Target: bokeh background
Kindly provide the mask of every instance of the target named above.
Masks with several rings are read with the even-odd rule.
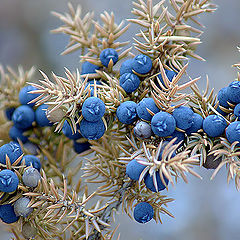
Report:
[[[177,200],[170,204],[168,209],[175,215],[175,219],[163,215],[163,224],[157,224],[153,221],[145,225],[138,224],[122,214],[118,215],[117,222],[121,223],[119,229],[122,240],[159,240],[236,240],[240,239],[240,194],[236,191],[233,181],[228,185],[226,181],[226,171],[222,170],[213,181],[209,181],[213,170],[201,169],[197,170],[203,177],[203,181],[190,176],[188,185],[181,181],[174,187],[170,187],[168,192],[164,192]],[[67,43],[68,38],[63,35],[50,34],[49,31],[59,26],[61,22],[49,13],[53,11],[64,12],[67,8],[67,0],[0,0],[0,64],[9,65],[15,68],[20,64],[27,70],[33,65],[49,74],[53,71],[60,75],[64,73],[64,67],[74,70],[79,67],[79,57],[78,53],[65,56],[59,56]],[[206,59],[205,63],[191,59],[188,74],[193,77],[203,76],[198,86],[203,89],[205,85],[206,73],[210,78],[210,87],[214,87],[217,91],[228,84],[236,78],[237,72],[231,65],[240,61],[240,54],[237,50],[240,40],[239,22],[240,0],[217,0],[218,10],[213,14],[206,14],[201,16],[201,21],[206,27],[205,32],[202,37],[202,43],[196,52]],[[95,18],[103,11],[114,11],[117,22],[131,17],[130,11],[132,6],[130,0],[71,0],[74,5],[81,4],[84,12],[95,10]],[[129,31],[122,39],[129,40],[136,31],[136,27],[132,25]],[[10,239],[10,235],[5,232],[4,227],[0,227],[0,239]]]

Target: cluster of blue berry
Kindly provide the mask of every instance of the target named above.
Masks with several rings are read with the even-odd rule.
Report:
[[[232,111],[234,114],[235,121],[231,122],[227,127],[227,121],[220,116],[216,117],[212,117],[211,123],[209,127],[212,127],[215,132],[220,135],[225,131],[226,136],[227,140],[231,143],[237,141],[239,142],[236,146],[240,146],[240,121],[238,120],[240,116],[240,82],[238,81],[232,81],[234,82],[230,83],[228,87],[225,87],[220,90],[218,94],[218,98],[219,104],[217,111],[223,115],[223,116],[232,115]],[[215,121],[218,120],[220,121]]]
[[[0,217],[2,221],[9,224],[18,221],[19,216],[26,217],[33,211],[33,208],[28,206],[30,199],[26,197],[22,197],[18,198],[15,202],[6,204],[9,198],[16,194],[18,187],[20,183],[26,187],[33,188],[37,187],[38,183],[41,179],[41,175],[39,172],[41,168],[41,163],[39,158],[33,155],[27,155],[23,156],[22,150],[20,146],[17,142],[10,142],[0,147],[0,162],[1,166],[0,177],[0,189],[1,197],[0,202],[4,202],[4,204],[0,204]],[[13,168],[12,170],[6,168],[7,164],[7,158],[13,166],[17,165],[21,165],[24,169],[23,174]]]
[[[33,127],[34,120],[39,127],[51,126],[52,125],[46,116],[46,111],[48,107],[48,106],[44,104],[37,107],[34,112],[34,103],[28,103],[35,99],[39,97],[38,95],[29,93],[31,91],[37,90],[36,89],[36,88],[32,86],[25,86],[20,90],[19,95],[19,101],[21,105],[15,109],[16,108],[8,108],[5,112],[8,119],[8,120],[12,121],[14,125],[10,128],[9,132],[9,136],[10,136],[12,140],[17,141],[17,139],[19,139],[24,143],[28,142],[28,137],[24,135],[24,132],[27,131]]]

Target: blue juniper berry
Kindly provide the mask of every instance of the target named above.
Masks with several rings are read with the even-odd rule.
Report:
[[[133,180],[137,180],[135,181],[139,180],[139,178],[142,172],[145,168],[147,166],[141,165],[143,164],[138,163],[136,159],[131,160],[127,165],[126,168],[126,174]]]
[[[239,119],[240,115],[240,103],[236,105],[234,109],[234,113],[235,117],[238,117]]]
[[[14,112],[12,118],[12,120],[14,124],[17,128],[23,129],[27,129],[31,127],[32,127],[32,123],[34,122],[35,118],[35,114],[32,108],[26,105],[21,105],[23,106],[19,106]]]
[[[147,123],[143,121],[141,121],[137,123],[133,130],[134,134],[137,138],[144,139],[150,138],[152,134],[152,130],[150,124]]]
[[[50,126],[52,125],[50,121],[48,119],[46,115],[46,110],[48,109],[48,105],[44,104],[42,105],[41,105],[36,109],[35,114],[36,123],[41,127]]]
[[[137,104],[135,102],[131,101],[128,101],[121,103],[119,107],[117,109],[116,113],[118,120],[122,123],[126,124],[130,124],[132,123],[137,119],[137,115],[136,110]]]
[[[153,133],[157,135],[157,136],[164,137],[170,136],[175,130],[176,126],[176,122],[174,118],[171,114],[161,111],[163,112],[158,112],[158,113],[154,115],[151,121],[151,126]]]
[[[0,219],[5,223],[10,224],[15,222],[18,221],[19,217],[15,214],[13,206],[10,204],[3,204],[5,205],[0,205]]]
[[[157,185],[158,189],[156,189],[154,185],[153,176],[150,176],[150,174],[146,174],[144,180],[144,182],[147,188],[153,192],[158,192],[164,190],[166,187],[162,181],[159,174],[159,171],[157,171],[156,174]],[[164,178],[164,180],[166,184],[167,186],[169,182],[169,181],[163,174]]]
[[[98,66],[87,61],[85,61],[82,65],[82,69],[81,73],[82,75],[85,74],[92,74],[96,73],[97,72],[95,71],[100,69],[100,66]]]
[[[224,132],[225,128],[227,127],[227,123],[225,119],[221,116],[217,115],[210,115],[204,119],[203,124],[203,129],[206,134],[210,137],[217,137],[221,136]]]
[[[95,97],[88,97],[84,102],[82,106],[82,115],[85,119],[86,120],[90,122],[94,122],[98,121],[104,116],[105,110],[105,105],[103,101],[99,98]]]
[[[229,106],[230,105],[226,102],[231,101],[229,100],[228,91],[228,87],[223,87],[225,88],[220,89],[220,91],[219,91],[217,96],[219,103],[219,105],[224,106],[222,107],[228,108]]]
[[[104,134],[106,129],[104,123],[101,119],[96,122],[90,122],[84,119],[80,122],[80,131],[83,137],[89,140],[96,140],[101,138]]]
[[[117,63],[118,59],[118,54],[115,49],[109,48],[105,49],[100,53],[100,59],[102,64],[106,67],[108,67],[110,60],[114,61],[113,62],[113,65]]]
[[[73,144],[74,151],[79,154],[85,151],[90,149],[91,144],[89,142],[79,143],[76,141],[74,141]]]
[[[152,66],[152,62],[151,58],[145,55],[141,54],[139,55],[137,55],[133,60],[132,67],[135,72],[139,74],[145,74],[149,72],[151,70]]]
[[[15,109],[14,107],[9,107],[11,108],[6,108],[4,112],[5,112],[5,115],[7,119],[11,121],[12,119],[13,111],[14,113]]]
[[[165,73],[170,82],[172,82],[172,80],[177,74],[177,73],[171,70],[165,69]],[[157,76],[160,81],[163,85],[165,87],[166,87],[162,77],[161,73]],[[156,82],[157,84],[157,86],[159,86],[158,82]]]
[[[240,81],[233,81],[227,88],[227,93],[228,99],[232,102],[236,103],[240,103]]]
[[[122,75],[121,76],[119,80],[120,82],[120,86],[124,89],[126,93],[131,93],[135,91],[139,86],[140,84],[140,80],[138,76],[132,73],[125,73]]]
[[[25,185],[29,187],[37,187],[39,180],[41,180],[41,176],[38,170],[32,167],[28,167],[30,168],[27,168],[24,172],[22,176],[22,180]]]
[[[123,75],[125,73],[132,73],[132,69],[133,59],[129,59],[125,60],[121,65],[120,70],[120,75]]]
[[[22,143],[26,143],[28,141],[28,137],[26,136],[24,136],[24,130],[22,129],[20,129],[13,125],[9,130],[9,135],[11,139],[17,142],[18,140],[18,139],[22,141]]]
[[[153,98],[143,98],[137,105],[136,109],[138,117],[142,119],[147,121],[151,121],[152,117],[152,116],[147,110],[147,108],[153,112],[154,113],[158,113],[159,111],[159,110],[155,103]]]
[[[240,121],[236,121],[231,123],[230,124],[226,129],[226,135],[227,139],[231,144],[236,141],[238,141],[239,143],[238,142],[237,146],[240,146],[240,125]]]
[[[175,109],[174,110],[172,114],[176,121],[176,126],[181,129],[185,130],[189,128],[193,125],[193,115],[194,113],[191,108],[185,106],[181,106]]]
[[[23,162],[23,160],[25,161],[25,165],[27,166],[31,166],[39,171],[40,171],[41,167],[41,163],[39,158],[33,155],[24,155],[22,159]]]
[[[145,202],[141,202],[136,205],[134,209],[134,218],[137,222],[142,223],[146,223],[150,221],[154,216],[154,212],[153,208],[149,203]]]
[[[193,116],[193,123],[191,127],[187,129],[186,130],[187,135],[192,135],[190,134],[195,133],[202,128],[203,123],[203,119],[202,116],[197,113],[194,113]]]
[[[13,192],[17,189],[19,182],[18,176],[12,171],[8,169],[3,169],[5,170],[0,171],[0,191],[3,192]]]
[[[32,213],[33,209],[32,207],[28,207],[29,202],[30,204],[30,199],[26,197],[22,197],[20,198],[15,202],[14,203],[13,208],[14,206],[14,211],[16,215],[17,216],[21,216],[25,218],[29,216]]]
[[[76,140],[82,137],[78,130],[79,130],[79,125],[77,125],[77,131],[78,132],[74,133],[73,132],[70,125],[67,120],[65,120],[62,130],[63,134],[70,139],[75,140]]]
[[[4,145],[0,147],[0,163],[5,164],[6,164],[6,156],[7,154],[9,158],[12,165],[23,153],[22,150],[19,144],[16,142],[11,141],[10,143],[4,144]]]
[[[33,107],[35,103],[27,104],[34,99],[40,95],[38,94],[33,94],[28,92],[32,91],[37,90],[37,88],[30,85],[24,87],[20,90],[19,95],[19,100],[22,105],[30,105],[28,106]]]

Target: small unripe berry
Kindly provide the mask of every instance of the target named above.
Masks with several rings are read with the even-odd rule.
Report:
[[[145,202],[140,202],[142,203],[138,203],[134,209],[134,218],[137,222],[141,223],[145,223],[150,221],[154,216],[154,212],[153,208],[149,203]]]
[[[36,187],[38,184],[39,180],[41,180],[41,176],[38,170],[34,168],[30,167],[31,168],[26,169],[22,176],[22,180],[25,185],[29,187]]]
[[[150,125],[147,123],[143,121],[141,121],[137,123],[133,130],[134,134],[137,138],[143,139],[150,138],[152,134],[152,130]]]
[[[31,227],[31,224],[29,222],[25,222],[22,227],[22,234],[26,239],[33,238],[37,233],[36,227],[35,229],[32,225]]]
[[[59,122],[65,117],[66,113],[63,109],[59,108],[58,108],[50,113],[51,114],[47,113],[52,110],[54,108],[53,106],[49,106],[46,112],[47,118],[50,121],[54,123],[55,122]]]
[[[30,199],[26,197],[22,197],[18,199],[14,204],[14,211],[17,217],[18,216],[26,217],[28,216],[32,213],[33,209],[32,207],[27,207],[30,202]]]

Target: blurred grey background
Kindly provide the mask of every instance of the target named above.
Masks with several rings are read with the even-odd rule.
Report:
[[[175,215],[175,219],[166,216],[162,216],[163,224],[157,224],[153,221],[144,225],[138,224],[120,213],[117,220],[121,224],[119,230],[122,240],[161,240],[240,240],[240,195],[236,190],[233,181],[228,185],[226,181],[226,171],[222,170],[213,181],[209,181],[212,170],[201,169],[197,170],[203,177],[203,181],[190,176],[188,185],[181,181],[174,187],[169,188],[168,196],[177,200],[170,204],[168,209]],[[50,34],[50,30],[60,26],[60,21],[51,15],[50,11],[63,12],[67,10],[67,0],[0,0],[0,63],[5,66],[10,65],[15,68],[19,63],[26,69],[34,65],[48,74],[52,71],[61,75],[66,67],[73,70],[80,66],[78,53],[65,56],[59,56],[67,43],[67,36]],[[202,43],[196,52],[208,61],[202,63],[191,58],[188,73],[193,77],[203,76],[198,86],[203,89],[205,85],[206,73],[210,78],[210,87],[214,87],[216,91],[233,81],[237,76],[237,71],[230,66],[240,60],[240,54],[236,48],[240,42],[239,22],[240,0],[217,0],[218,10],[213,14],[206,14],[201,16],[201,21],[206,27],[205,32],[202,37]],[[83,6],[83,12],[94,10],[96,18],[103,10],[114,11],[117,23],[124,18],[131,18],[131,0],[87,0],[71,0],[74,5],[78,3]],[[122,39],[127,41],[137,31],[133,25],[129,31]],[[9,235],[1,227],[0,234],[0,239],[10,239]]]

